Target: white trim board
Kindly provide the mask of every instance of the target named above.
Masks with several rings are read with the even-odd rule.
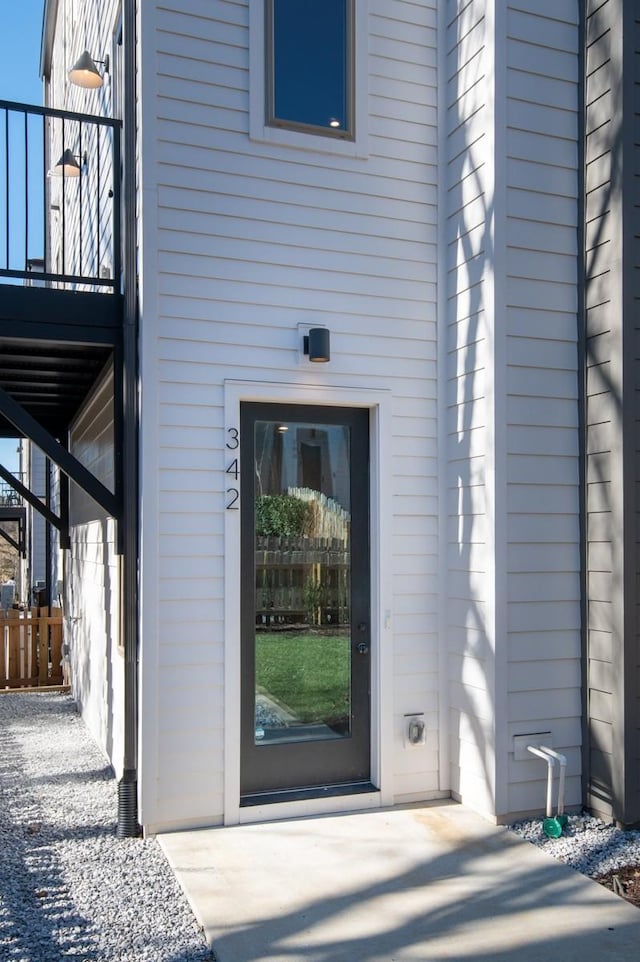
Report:
[[[322,385],[294,385],[282,383],[227,380],[225,384],[225,430],[240,427],[240,402],[290,403],[368,408],[370,412],[371,550],[372,671],[371,700],[371,777],[379,792],[374,796],[339,796],[333,799],[308,800],[303,803],[284,803],[245,809],[240,808],[240,511],[225,511],[225,609],[225,669],[224,743],[225,753],[224,784],[224,824],[229,825],[247,821],[317,814],[373,805],[390,805],[393,799],[392,770],[393,674],[392,655],[391,534],[390,459],[391,437],[391,393],[387,391],[341,388]]]

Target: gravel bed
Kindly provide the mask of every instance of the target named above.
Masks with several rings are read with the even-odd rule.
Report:
[[[543,819],[524,820],[509,826],[513,832],[541,848],[555,858],[569,865],[584,875],[595,878],[628,866],[640,866],[640,830],[623,831],[612,824],[608,824],[587,814],[570,815],[560,838],[548,838],[543,832]]]
[[[5,962],[59,962],[70,957],[85,962],[205,962],[215,959],[159,846],[155,839],[116,839],[117,787],[113,774],[77,712],[70,695],[54,693],[24,694],[0,694],[0,961]]]
[[[256,730],[263,726],[271,728],[279,728],[284,726],[284,722],[281,715],[273,709],[258,703],[255,707],[255,724]]]

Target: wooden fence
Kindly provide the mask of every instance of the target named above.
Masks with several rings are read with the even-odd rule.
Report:
[[[292,536],[256,536],[255,564],[256,568],[256,624],[258,628],[307,623],[318,626],[330,624],[334,626],[349,624],[350,574],[350,558],[348,546],[342,538]]]
[[[0,612],[0,689],[28,688],[64,685],[67,680],[63,678],[62,654],[63,634],[62,609],[42,607],[21,611],[12,609]]]

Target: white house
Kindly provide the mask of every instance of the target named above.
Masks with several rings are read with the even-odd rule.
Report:
[[[42,56],[46,107],[123,122],[104,128],[118,148],[105,180],[96,173],[96,144],[79,119],[67,118],[55,148],[70,146],[80,175],[51,183],[62,211],[72,192],[77,231],[92,218],[77,205],[94,190],[98,222],[106,223],[121,160],[123,255],[99,226],[92,242],[97,274],[114,292],[92,296],[120,305],[121,333],[95,357],[92,381],[64,425],[72,458],[58,462],[71,479],[78,463],[117,497],[114,510],[71,484],[69,546],[65,551],[65,603],[76,698],[121,781],[123,817],[140,821],[146,832],[389,805],[452,796],[499,823],[543,808],[546,767],[516,742],[542,739],[567,756],[567,805],[588,805],[626,824],[640,820],[640,793],[631,763],[637,752],[637,627],[631,626],[635,538],[621,536],[636,493],[624,426],[635,418],[634,374],[622,348],[637,281],[615,251],[632,250],[633,224],[618,214],[635,159],[632,141],[618,136],[639,66],[627,42],[634,15],[629,2],[565,0],[150,0],[46,0]],[[95,63],[101,86],[79,88],[67,72],[86,50]],[[50,236],[50,256],[59,258],[65,229],[61,212]],[[21,417],[0,406],[15,427]]]

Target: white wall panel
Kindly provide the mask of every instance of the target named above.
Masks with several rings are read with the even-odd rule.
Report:
[[[330,389],[390,392],[390,489],[382,509],[390,514],[389,580],[393,599],[392,712],[380,725],[391,733],[393,797],[411,799],[450,789],[497,817],[537,804],[538,780],[508,757],[511,736],[544,719],[575,762],[570,786],[578,785],[579,700],[576,297],[578,0],[478,0],[366,1],[365,28],[359,20],[361,140],[354,149],[339,149],[324,137],[255,138],[255,91],[249,88],[255,45],[249,0],[162,0],[138,5],[139,157],[142,448],[142,817],[152,827],[221,821],[224,795],[224,641],[234,626],[225,621],[224,504],[225,383],[228,379]],[[102,644],[112,612],[113,530],[76,492],[73,571],[97,614],[75,621],[75,642],[86,660],[89,620],[106,668],[86,673],[80,685],[98,737],[108,741],[98,707],[110,685]],[[85,0],[85,24],[71,0],[61,0],[51,87],[59,105],[110,112],[110,83],[96,94],[67,89],[66,70],[78,46],[107,51],[118,5]],[[109,482],[109,411],[93,399],[74,435],[75,450]],[[300,364],[298,324],[330,326],[333,361],[323,369]],[[427,744],[420,751],[403,748],[404,714],[420,710],[428,720]],[[559,667],[555,687],[543,682],[550,660]],[[441,759],[440,731],[451,735]],[[178,734],[188,732],[180,753]]]
[[[72,690],[84,719],[96,740],[120,776],[123,754],[123,651],[120,645],[120,563],[116,551],[116,523],[86,494],[70,482],[70,524],[71,548],[65,555],[65,631],[70,648]],[[114,471],[113,399],[113,378],[111,370],[96,387],[71,429],[70,452],[106,486],[113,491]]]
[[[578,3],[544,6],[532,0],[461,2],[447,3],[447,224],[446,228],[447,360],[447,429],[448,644],[464,657],[450,659],[452,788],[471,804],[501,818],[517,798],[520,812],[526,793],[516,791],[518,764],[505,765],[512,753],[511,732],[505,737],[506,725],[520,721],[526,733],[533,717],[564,715],[554,711],[554,689],[567,685],[566,711],[576,711],[575,691],[581,680],[578,669],[579,583],[577,456],[578,452],[576,310]],[[562,664],[557,684],[533,684],[549,670],[549,644],[528,650],[529,639],[537,632],[551,635],[559,647],[552,658]],[[532,681],[525,694],[521,683],[525,663]],[[484,761],[484,771],[474,765],[470,744]],[[456,722],[463,716],[469,723],[462,737]],[[535,783],[529,796],[531,809],[538,805]],[[478,778],[486,780],[478,799]]]
[[[309,137],[302,148],[249,139],[249,46],[260,39],[250,35],[249,3],[164,2],[153,10],[142,9],[143,96],[153,151],[142,170],[157,217],[154,231],[146,229],[144,247],[157,271],[145,281],[155,309],[142,319],[142,347],[153,381],[153,396],[143,391],[143,431],[148,439],[143,466],[143,495],[151,487],[161,509],[158,530],[145,537],[145,592],[158,600],[162,638],[167,636],[166,623],[179,621],[184,658],[195,678],[222,661],[225,632],[235,628],[222,622],[216,601],[223,598],[224,450],[222,392],[225,379],[328,385],[348,389],[388,389],[392,395],[392,492],[386,509],[393,513],[392,575],[396,645],[409,645],[413,658],[398,658],[392,680],[395,719],[388,717],[396,759],[393,794],[423,796],[438,789],[437,724],[424,750],[404,753],[401,718],[408,711],[438,712],[436,635],[438,495],[436,397],[437,128],[435,3],[387,3],[369,0],[364,65],[368,85],[366,158],[327,152],[322,138]],[[143,794],[145,819],[155,824],[220,819],[223,793],[222,689],[215,689],[217,724],[203,721],[202,731],[184,744],[183,797],[164,795],[168,774],[164,731],[156,731],[156,763],[147,769]],[[147,628],[143,637],[143,661],[158,667],[146,680],[144,732],[188,707],[169,692],[174,654],[166,641],[146,660],[157,641]],[[298,324],[302,322],[330,326],[333,360],[321,371],[299,364]],[[189,697],[188,711],[199,705],[208,719],[213,690],[198,680]],[[206,654],[202,639],[208,634],[211,651]],[[203,757],[210,769],[202,780]]]
[[[508,571],[508,719],[516,731],[552,730],[553,746],[570,757],[567,802],[580,801],[580,656],[577,341],[577,236],[575,232],[578,187],[577,136],[578,106],[578,2],[542,8],[535,0],[520,0],[509,4],[507,23],[508,92],[506,130],[508,211],[505,267],[507,274],[507,460],[509,524]],[[541,807],[546,772],[537,770],[537,782],[529,781],[531,765],[509,761],[509,805],[514,812]],[[568,717],[576,723],[569,729],[557,721]],[[558,325],[558,312],[565,312],[566,323]]]

